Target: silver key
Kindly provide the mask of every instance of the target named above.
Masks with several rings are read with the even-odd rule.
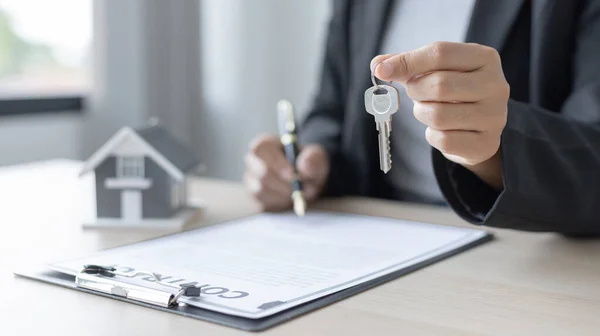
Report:
[[[397,89],[392,86],[386,85],[375,85],[365,91],[365,107],[368,113],[374,116],[376,126],[378,133],[378,137],[380,161],[380,169],[386,174],[391,168],[390,136],[392,125],[392,115],[398,111],[399,107],[399,95]]]

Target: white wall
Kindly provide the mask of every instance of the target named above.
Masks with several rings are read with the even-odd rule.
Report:
[[[28,116],[21,117],[17,116],[5,117],[0,118],[0,165],[5,165],[58,158],[76,159],[79,155],[81,139],[81,117],[68,113],[63,114],[55,114]]]
[[[244,172],[243,156],[247,149],[248,142],[260,132],[276,132],[276,121],[275,106],[278,99],[285,98],[291,99],[298,109],[298,118],[303,116],[315,91],[320,64],[324,33],[330,10],[330,2],[322,0],[289,1],[273,0],[203,0],[201,8],[201,53],[202,57],[201,76],[203,103],[200,113],[199,127],[194,128],[198,131],[201,151],[207,159],[207,175],[239,180]]]

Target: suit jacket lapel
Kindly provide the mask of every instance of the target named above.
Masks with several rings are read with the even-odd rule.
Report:
[[[361,84],[366,89],[371,85],[369,64],[372,58],[378,54],[385,35],[387,24],[389,20],[391,6],[394,0],[369,0],[361,3],[355,10],[363,15],[356,15],[355,18],[360,18],[363,20],[355,20],[352,36],[359,36],[360,38],[353,40],[352,53],[357,59],[353,64],[353,73],[360,74]]]
[[[537,27],[537,25],[541,22],[542,22],[544,17],[549,15],[549,13],[551,10],[550,2],[547,0],[529,0],[532,1],[532,18],[533,22],[532,27]]]
[[[554,64],[563,63],[568,64],[571,60],[574,45],[564,45],[562,49],[556,47],[558,41],[573,41],[573,33],[572,28],[577,24],[574,20],[580,16],[580,1],[540,0],[532,0],[532,31],[531,74],[532,80],[531,101],[539,106],[552,110],[557,110],[562,106],[564,97],[556,93],[570,91],[571,82],[563,80],[572,76],[572,69],[565,67],[557,69]]]
[[[364,18],[367,25],[363,25],[365,28],[363,32],[365,52],[366,50],[372,57],[377,54],[382,43],[390,15],[390,11],[393,1],[391,0],[378,0],[376,1],[370,0],[364,2],[365,10]]]
[[[468,31],[466,41],[476,43],[491,47],[501,52],[502,49],[513,25],[523,5],[527,1],[536,1],[532,0],[476,0],[476,1]]]

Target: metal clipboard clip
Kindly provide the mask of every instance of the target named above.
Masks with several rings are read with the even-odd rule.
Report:
[[[177,305],[179,300],[182,296],[191,297],[200,297],[200,288],[188,285],[175,285],[161,281],[159,276],[156,273],[141,271],[129,274],[117,271],[115,267],[109,267],[94,265],[85,265],[75,279],[76,286],[87,289],[97,291],[167,308]],[[176,292],[170,291],[164,291],[119,281],[117,277],[133,278],[138,275],[148,275],[154,278],[155,282],[163,286],[176,290]]]

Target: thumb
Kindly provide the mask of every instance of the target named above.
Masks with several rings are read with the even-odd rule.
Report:
[[[327,156],[323,149],[318,146],[307,146],[299,154],[297,162],[297,168],[302,179],[319,183],[326,177],[327,171]]]
[[[379,55],[372,59],[370,63],[370,68],[372,73],[378,78],[382,80],[391,80],[391,78],[394,74],[395,70],[395,63],[397,56],[390,54],[385,54],[383,55]]]

